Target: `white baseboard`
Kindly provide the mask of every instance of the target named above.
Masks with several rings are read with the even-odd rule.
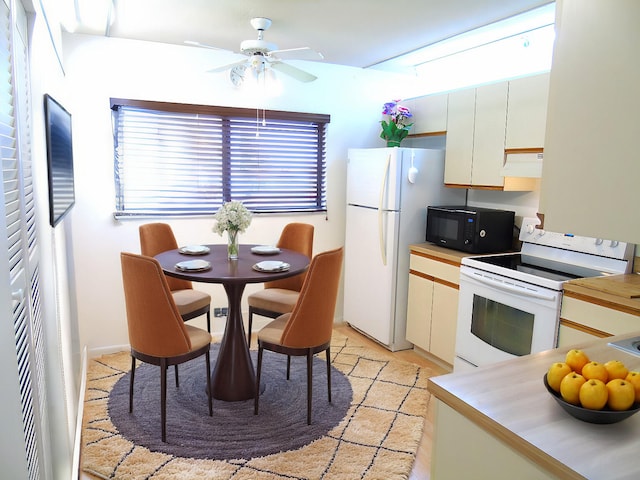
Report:
[[[86,346],[83,350],[81,360],[81,381],[79,390],[77,410],[76,427],[75,431],[72,464],[72,475],[71,480],[78,480],[80,477],[80,461],[82,438],[82,434],[83,416],[86,384],[87,366],[87,350]]]

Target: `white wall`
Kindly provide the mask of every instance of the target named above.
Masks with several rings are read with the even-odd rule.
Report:
[[[227,53],[192,47],[79,35],[63,35],[67,89],[72,92],[65,106],[72,114],[76,187],[76,204],[65,222],[71,225],[81,343],[93,352],[128,343],[119,258],[120,251],[139,252],[138,225],[150,220],[114,220],[113,147],[109,97],[322,113],[332,115],[327,137],[327,214],[256,216],[241,241],[247,243],[275,243],[282,227],[291,220],[315,224],[314,252],[318,252],[344,245],[346,152],[349,147],[384,147],[378,136],[382,104],[402,94],[397,90],[403,84],[388,73],[303,61],[296,64],[320,77],[314,83],[302,84],[284,77],[282,94],[277,97],[256,101],[232,85],[224,73],[210,74],[205,71],[230,60]],[[213,222],[210,218],[169,220],[179,243],[223,243],[225,239],[211,232]],[[226,307],[226,295],[219,285],[198,284],[197,288],[212,293],[214,307]],[[336,313],[336,320],[342,319],[342,302],[340,298]],[[245,295],[263,286],[248,285]]]

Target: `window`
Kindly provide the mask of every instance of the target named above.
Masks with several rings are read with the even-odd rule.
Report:
[[[242,201],[252,212],[309,212],[326,210],[325,174],[325,131],[330,119],[328,115],[154,102],[111,99],[114,118],[114,170],[116,190],[116,217],[131,216],[167,216],[210,215],[226,201]]]

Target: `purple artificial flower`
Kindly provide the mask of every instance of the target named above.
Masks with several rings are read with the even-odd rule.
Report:
[[[401,105],[397,105],[397,115],[402,116],[406,118],[409,118],[413,116],[408,108]]]
[[[389,102],[384,104],[382,114],[384,115],[388,115],[392,116],[395,115],[397,102],[393,101],[395,102]]]

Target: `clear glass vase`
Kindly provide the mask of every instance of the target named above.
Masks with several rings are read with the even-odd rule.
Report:
[[[238,240],[238,231],[228,230],[228,257],[230,260],[234,260],[238,259],[239,245]]]

